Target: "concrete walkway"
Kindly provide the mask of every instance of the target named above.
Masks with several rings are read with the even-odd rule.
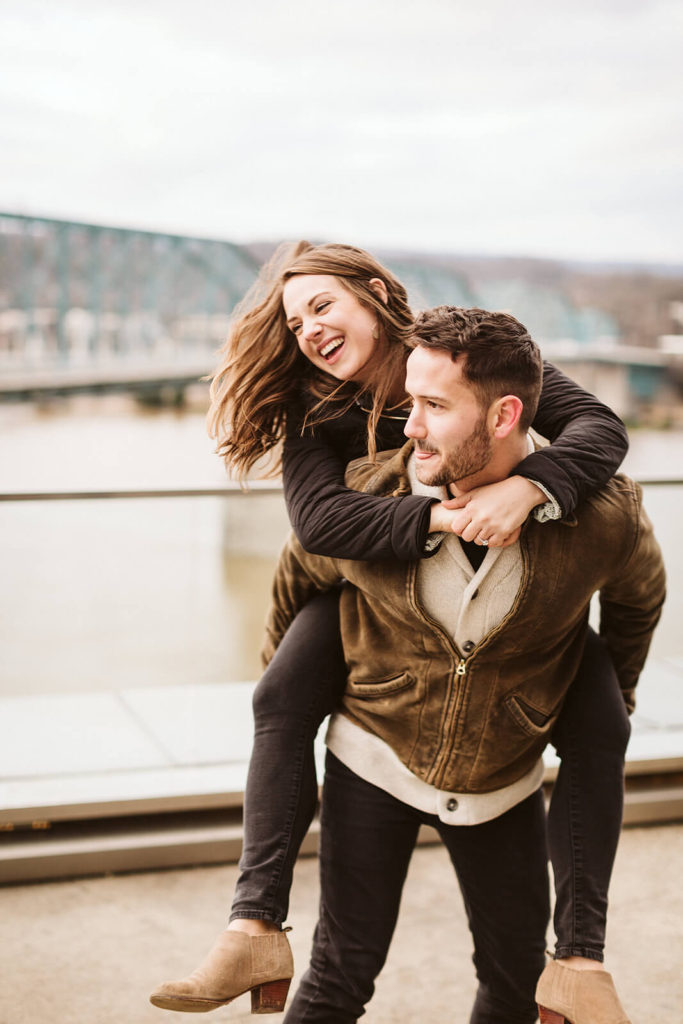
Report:
[[[149,991],[160,981],[186,973],[197,964],[223,923],[237,868],[222,866],[0,888],[0,1024],[168,1024],[197,1018],[158,1010],[147,1002]],[[633,1024],[673,1024],[683,1017],[683,888],[679,882],[683,858],[683,825],[625,829],[623,834],[612,887],[607,959]],[[470,941],[451,867],[441,846],[418,848],[413,860],[394,944],[366,1017],[370,1024],[467,1023],[474,989]],[[290,919],[295,960],[299,973],[306,967],[317,903],[317,860],[306,857],[297,866]],[[248,995],[204,1018],[216,1022],[251,1020]]]

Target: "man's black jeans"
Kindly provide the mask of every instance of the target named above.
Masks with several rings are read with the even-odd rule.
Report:
[[[244,845],[240,876],[232,908],[232,917],[253,917],[282,923],[287,916],[293,866],[316,807],[317,789],[312,742],[324,717],[336,706],[345,687],[346,673],[339,631],[338,591],[316,597],[296,616],[254,694],[255,737],[245,795]],[[558,954],[603,958],[608,887],[621,826],[623,802],[623,765],[630,725],[611,661],[602,641],[589,630],[582,662],[559,717],[553,739],[562,760],[552,798],[548,821],[549,843],[557,896],[555,915]]]
[[[470,1024],[531,1024],[536,1020],[535,985],[544,965],[545,934],[549,915],[549,898],[543,797],[540,790],[495,820],[474,826],[445,826],[436,816],[418,811],[357,776],[328,751],[323,792],[320,853],[321,903],[309,969],[304,975],[285,1018],[285,1024],[354,1024],[373,994],[374,981],[383,966],[396,923],[403,884],[421,823],[436,827],[448,851],[456,873],[474,943],[474,960],[479,986]],[[420,939],[438,943],[443,937],[421,934]]]

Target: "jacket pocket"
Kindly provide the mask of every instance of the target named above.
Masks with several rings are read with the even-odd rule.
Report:
[[[386,679],[374,679],[367,682],[350,679],[347,684],[347,694],[360,698],[372,699],[388,696],[399,692],[414,686],[416,682],[416,676],[408,671],[397,676],[393,676]]]
[[[550,725],[556,719],[557,707],[549,712],[539,708],[521,697],[517,694],[511,693],[504,700],[505,706],[516,723],[527,735],[535,737],[541,736],[547,733]]]

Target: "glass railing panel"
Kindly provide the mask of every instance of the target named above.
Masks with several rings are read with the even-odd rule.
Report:
[[[0,502],[2,585],[0,592],[0,695],[97,691],[144,686],[207,683],[256,679],[260,671],[259,653],[274,564],[288,526],[281,493],[244,495],[238,491],[224,497]]]

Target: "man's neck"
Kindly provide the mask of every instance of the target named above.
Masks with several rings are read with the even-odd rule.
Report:
[[[484,469],[477,473],[453,482],[448,485],[448,491],[453,497],[458,497],[471,491],[476,488],[495,483],[507,478],[515,467],[529,454],[529,443],[528,434],[524,432],[505,439],[497,448]]]

